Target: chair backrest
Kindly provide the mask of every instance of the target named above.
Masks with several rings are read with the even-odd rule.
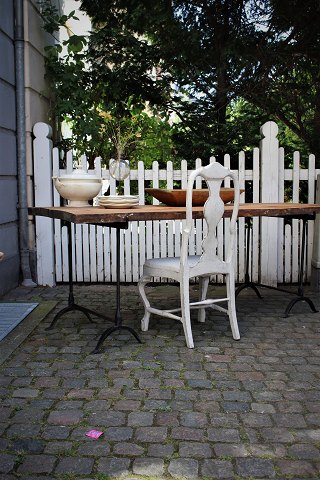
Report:
[[[186,224],[182,234],[181,255],[181,265],[183,269],[187,263],[188,247],[189,237],[193,229],[192,210],[192,196],[195,179],[199,176],[207,183],[209,191],[209,196],[204,206],[204,218],[207,224],[208,230],[207,234],[202,243],[202,254],[196,268],[199,274],[209,272],[213,269],[222,273],[225,269],[226,265],[231,263],[235,246],[236,232],[236,223],[238,215],[240,196],[239,184],[237,174],[226,168],[216,161],[192,172],[188,180],[186,200]],[[229,238],[228,247],[223,259],[218,257],[217,250],[218,241],[217,234],[217,227],[224,214],[224,203],[220,196],[220,191],[221,185],[226,177],[230,177],[233,181],[234,195],[233,209],[229,229]]]

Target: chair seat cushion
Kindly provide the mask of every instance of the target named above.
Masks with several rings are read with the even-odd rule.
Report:
[[[166,257],[160,258],[147,259],[144,265],[144,273],[154,276],[159,276],[163,275],[166,276],[170,276],[170,273],[178,273],[180,269],[180,257]],[[190,268],[194,267],[200,259],[199,255],[188,256],[187,261]]]

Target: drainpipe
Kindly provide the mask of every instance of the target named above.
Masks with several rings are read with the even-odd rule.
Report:
[[[23,277],[22,286],[35,287],[36,285],[32,280],[31,276],[29,246],[28,224],[27,185],[26,156],[25,110],[25,100],[24,57],[24,37],[23,14],[23,0],[15,0],[14,6],[15,10],[15,37],[14,41],[15,51],[16,94],[16,111],[17,133],[17,149],[18,171],[18,199],[19,233],[20,265]]]

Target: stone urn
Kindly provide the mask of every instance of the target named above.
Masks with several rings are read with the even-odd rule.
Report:
[[[72,173],[57,177],[52,177],[54,181],[57,190],[61,196],[68,201],[68,206],[75,207],[88,207],[90,202],[87,202],[97,196],[101,189],[102,183],[102,179],[93,174],[90,174],[84,170],[79,168],[80,169],[74,169]]]

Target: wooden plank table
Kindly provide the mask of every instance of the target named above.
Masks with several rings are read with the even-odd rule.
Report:
[[[61,310],[54,318],[49,328],[51,328],[64,313],[71,310],[79,310],[86,314],[88,318],[92,321],[90,314],[99,316],[106,319],[110,318],[76,304],[73,295],[72,258],[71,223],[78,224],[91,224],[116,228],[116,273],[117,279],[116,286],[116,309],[114,325],[103,332],[93,353],[98,353],[104,340],[115,330],[127,330],[140,342],[140,338],[134,330],[122,323],[120,304],[120,230],[128,228],[128,223],[134,221],[163,220],[183,220],[186,215],[186,207],[173,207],[162,205],[140,205],[133,208],[123,208],[119,209],[99,207],[32,207],[28,209],[31,215],[48,217],[54,219],[60,219],[66,223],[68,230],[69,293],[68,306]],[[315,213],[320,213],[320,204],[278,203],[259,204],[255,203],[240,204],[239,211],[239,217],[266,217],[297,218],[303,220],[303,233],[301,253],[299,267],[299,285],[297,298],[290,302],[286,312],[291,309],[294,303],[303,300],[307,302],[312,310],[316,311],[312,301],[303,295],[303,275],[305,228],[307,220],[315,219]],[[278,287],[271,287],[261,284],[253,284],[248,277],[248,259],[247,262],[246,282],[240,288],[250,287],[256,290],[256,285],[276,289]],[[193,207],[193,219],[203,219],[203,207]],[[232,206],[225,205],[224,217],[230,217],[232,213]],[[293,293],[285,290],[288,293]]]
[[[29,208],[29,214],[43,216],[63,220],[77,224],[91,224],[102,225],[116,223],[127,223],[131,221],[164,220],[181,220],[185,218],[186,207],[173,207],[162,205],[140,205],[133,208],[123,208],[119,209],[98,207],[39,207],[33,207]],[[309,215],[312,219],[316,213],[320,213],[320,204],[280,203],[256,204],[258,203],[245,203],[239,205],[239,217],[254,217],[258,216],[271,217],[285,217],[300,218],[305,215]],[[199,219],[203,218],[203,207],[193,207],[193,219]],[[225,205],[224,217],[230,217],[232,210],[231,206]]]

